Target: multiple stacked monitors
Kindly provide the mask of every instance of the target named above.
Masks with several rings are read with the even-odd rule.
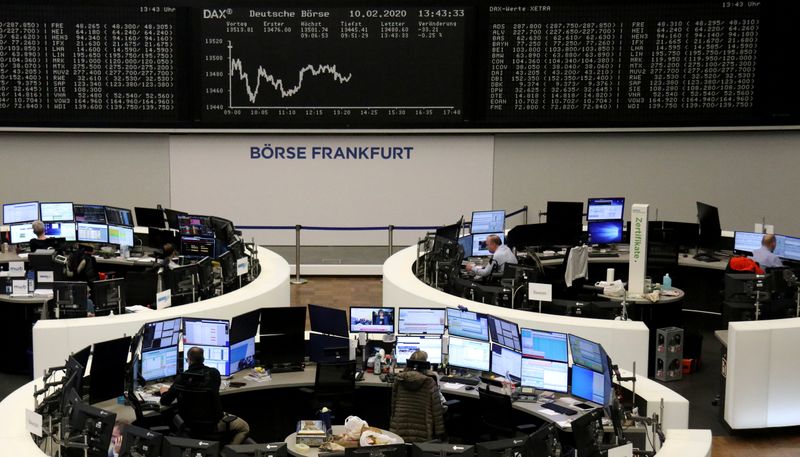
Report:
[[[599,344],[570,334],[569,341],[573,363],[600,373],[604,373],[604,358],[603,353]]]
[[[505,228],[505,210],[498,210],[494,211],[486,211],[472,212],[471,231],[472,234],[480,234],[503,233]]]
[[[599,404],[604,405],[606,397],[606,378],[603,373],[599,373],[576,364],[572,366],[572,376],[571,391],[574,396]]]
[[[40,204],[40,211],[41,215],[40,220],[43,222],[50,222],[73,221],[74,219],[73,205],[71,202],[55,203],[57,202],[49,203],[44,202]]]
[[[521,372],[522,354],[521,353],[493,343],[491,349],[491,372],[495,374],[506,378],[520,380],[522,375]]]
[[[588,203],[587,220],[590,221],[613,220],[623,220],[625,199],[620,197],[618,198],[589,198]]]
[[[487,238],[492,235],[495,235],[499,237],[504,244],[505,240],[505,234],[502,232],[495,233],[474,234],[470,236],[472,240],[471,255],[477,257],[484,256],[488,256],[492,254],[488,249],[486,242]]]
[[[428,355],[428,362],[438,365],[442,363],[442,336],[412,336],[404,335],[397,337],[395,353],[398,365],[405,365],[409,357],[418,350],[425,351]]]
[[[489,329],[492,342],[499,344],[521,353],[521,346],[519,328],[516,323],[511,322],[489,315]]]
[[[450,336],[455,336],[480,340],[485,341],[489,340],[488,320],[485,315],[473,312],[452,308],[447,308],[447,315],[448,331]]]
[[[74,211],[75,221],[80,223],[101,224],[105,224],[107,223],[105,207],[100,205],[94,205],[76,204],[74,207]]]
[[[31,222],[37,220],[39,217],[39,202],[24,202],[26,203],[4,204],[3,207],[3,224],[11,224],[23,222]]]
[[[467,369],[486,371],[490,371],[490,346],[488,342],[450,336],[448,348],[448,363],[452,366]]]
[[[445,327],[445,309],[409,308],[400,308],[398,320],[398,333],[403,334],[420,334],[443,335]]]
[[[353,333],[394,333],[395,329],[395,308],[350,307],[350,331]]]

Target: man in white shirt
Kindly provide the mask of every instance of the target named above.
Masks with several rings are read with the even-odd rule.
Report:
[[[781,259],[774,252],[776,245],[776,239],[774,234],[765,234],[762,239],[761,247],[755,250],[751,258],[759,264],[763,268],[775,268],[783,266]]]
[[[484,267],[478,267],[471,263],[467,264],[466,268],[468,272],[472,272],[476,277],[481,278],[489,276],[492,273],[503,273],[505,264],[517,264],[517,259],[514,253],[508,246],[504,245],[500,237],[496,235],[491,235],[486,238],[486,245],[487,249],[492,255],[491,261]]]

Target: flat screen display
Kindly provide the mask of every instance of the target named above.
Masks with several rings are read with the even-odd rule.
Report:
[[[146,381],[150,381],[175,376],[178,368],[178,347],[176,345],[142,353],[141,368],[141,376]]]
[[[447,318],[448,332],[450,336],[456,336],[475,339],[485,341],[489,340],[488,320],[485,315],[473,312],[460,310],[455,308],[447,308]]]
[[[590,244],[617,244],[623,241],[623,220],[614,220],[612,221],[592,221],[588,222],[587,227]]]
[[[395,329],[395,308],[350,307],[350,332],[355,333],[394,333]]]
[[[595,371],[602,374],[604,370],[603,354],[599,344],[595,342],[578,337],[574,335],[570,334],[569,339],[573,363]]]
[[[41,221],[43,222],[66,221],[74,221],[73,203],[69,202],[42,202],[40,205]]]
[[[522,342],[522,350],[524,357],[562,362],[568,362],[568,348],[567,335],[563,333],[553,332],[522,328],[521,332]]]
[[[521,362],[522,368],[521,385],[527,387],[532,387],[536,389],[548,391],[566,393],[568,390],[568,365],[567,363],[527,358],[523,358]]]
[[[473,257],[479,257],[493,255],[487,248],[486,240],[489,236],[493,235],[497,235],[501,240],[501,242],[505,243],[505,234],[502,232],[493,233],[475,234],[472,235],[472,248],[471,252]]]
[[[493,343],[491,355],[491,372],[499,376],[505,377],[507,379],[512,379],[517,380],[521,379],[521,371],[522,355],[521,353]]]
[[[624,208],[625,198],[590,198],[588,201],[587,221],[610,220],[623,220]]]
[[[428,354],[427,361],[433,364],[441,364],[442,360],[442,340],[441,336],[412,336],[402,335],[397,337],[395,352],[396,359],[398,365],[405,365],[408,358],[416,351],[421,350]]]
[[[229,375],[243,370],[255,367],[255,336],[233,344],[230,347],[230,365]]]
[[[398,320],[398,333],[403,334],[425,334],[440,335],[444,333],[445,325],[445,309],[441,308],[437,309],[423,308],[400,308]]]
[[[23,202],[25,203],[3,204],[3,224],[13,224],[23,222],[31,222],[37,220],[39,217],[39,202]]]
[[[603,374],[583,367],[579,365],[573,365],[572,370],[572,387],[571,392],[573,396],[602,405],[605,405],[606,391],[606,380]]]
[[[521,345],[518,324],[489,315],[489,326],[491,341],[507,347],[519,352],[521,352]]]
[[[493,233],[504,232],[505,228],[505,210],[496,210],[494,211],[478,211],[472,213],[471,229],[471,233],[476,234]]]
[[[109,233],[108,226],[103,224],[83,223],[77,223],[77,241],[99,243],[108,243],[108,235]]]
[[[452,366],[469,369],[483,371],[489,371],[490,367],[490,346],[488,342],[480,341],[469,339],[454,337],[449,337],[448,354],[448,363]]]
[[[754,232],[744,232],[736,231],[734,237],[734,250],[736,251],[752,253],[761,247],[762,240],[764,235],[762,233]]]

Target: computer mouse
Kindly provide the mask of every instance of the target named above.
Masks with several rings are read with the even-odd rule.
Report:
[[[475,387],[473,386],[465,386],[465,390],[470,391],[475,389]]]

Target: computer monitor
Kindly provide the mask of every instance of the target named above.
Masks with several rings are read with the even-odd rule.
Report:
[[[160,252],[165,244],[170,243],[178,247],[178,240],[179,240],[174,231],[167,229],[163,229],[148,227],[147,246],[157,249]]]
[[[398,333],[403,334],[419,334],[442,335],[444,332],[446,320],[444,308],[400,308],[398,318]]]
[[[225,245],[228,245],[236,241],[236,232],[235,227],[232,221],[216,216],[211,216],[210,219],[211,225],[215,235],[215,238]]]
[[[734,250],[738,252],[750,253],[751,254],[756,250],[760,248],[764,234],[756,232],[746,232],[736,231],[734,235]]]
[[[145,382],[171,377],[176,375],[178,370],[178,346],[175,345],[141,353],[141,366],[140,375]]]
[[[521,384],[525,387],[530,387],[541,390],[565,393],[568,391],[568,364],[564,362],[560,362],[527,358],[523,358],[521,362]]]
[[[589,221],[587,224],[589,243],[594,244],[599,244],[603,245],[608,244],[617,244],[623,241],[623,220],[612,220],[610,221]]]
[[[547,216],[546,220],[548,232],[547,237],[550,244],[557,245],[575,245],[580,241],[582,234],[583,206],[583,202],[557,202],[547,201]]]
[[[182,320],[179,316],[178,318],[146,323],[142,333],[142,352],[146,352],[160,349],[166,347],[177,346],[180,340],[181,324]]]
[[[188,353],[191,348],[197,347],[203,350],[204,361],[203,364],[209,367],[217,369],[221,375],[226,376],[230,375],[230,348],[226,346],[215,346],[195,344],[185,344],[183,345],[184,350],[183,369],[186,370],[189,366]]]
[[[98,315],[118,314],[124,314],[125,310],[125,278],[114,278],[116,279],[99,280],[93,282],[93,299],[95,306],[95,314]]]
[[[107,224],[107,221],[105,211],[105,207],[101,205],[97,205],[75,204],[73,207],[75,219],[76,222],[94,224]]]
[[[402,335],[397,337],[396,341],[395,350],[396,359],[398,365],[405,365],[407,360],[412,354],[418,350],[425,351],[428,355],[428,362],[438,365],[442,363],[442,336],[412,336]]]
[[[486,242],[487,238],[492,235],[497,235],[501,240],[501,242],[505,242],[505,234],[501,232],[494,233],[472,234],[472,240],[471,255],[475,257],[479,257],[492,255],[492,253],[488,250]]]
[[[483,371],[490,371],[490,346],[488,342],[450,336],[448,347],[448,364],[455,367]]]
[[[521,353],[496,344],[492,344],[491,359],[491,372],[496,375],[504,377],[511,380],[521,380],[521,371],[522,355]]]
[[[221,457],[287,457],[286,443],[282,442],[275,442],[273,443],[251,444],[227,445],[222,449]],[[376,446],[372,446],[365,449],[371,449]],[[394,456],[386,456],[389,457],[396,457]],[[404,456],[396,456],[399,457],[406,457]]]
[[[570,334],[569,340],[573,363],[584,367],[599,373],[603,373],[603,359],[601,347],[598,343]]]
[[[475,444],[475,448],[477,457],[520,457],[524,456],[533,457],[535,456],[526,453],[526,447],[527,437],[518,437],[485,442],[480,442]]]
[[[395,329],[395,309],[388,307],[350,307],[350,332],[355,333],[394,333]]]
[[[215,256],[215,239],[211,238],[184,236],[180,240],[181,245],[180,250],[183,255],[190,258],[194,258],[211,257]]]
[[[625,199],[621,197],[617,197],[615,198],[589,198],[588,202],[587,217],[587,221],[612,220],[622,220],[624,215],[624,209]]]
[[[69,242],[73,242],[77,240],[76,228],[76,224],[72,222],[48,222],[44,224],[45,226],[45,234],[47,237],[60,238],[64,238],[65,241]]]
[[[345,337],[316,333],[311,332],[309,336],[307,347],[307,354],[311,360],[318,363],[323,362],[342,360],[349,359],[349,339]]]
[[[468,236],[463,236],[458,239],[458,243],[462,248],[464,252],[463,258],[466,259],[473,256],[473,251],[472,253],[473,245],[473,235],[466,235]]]
[[[784,260],[800,261],[800,238],[793,237],[782,235],[776,235],[776,247],[774,253]]]
[[[217,259],[220,264],[222,271],[222,278],[224,284],[231,284],[236,280],[237,276],[236,259],[230,251],[226,251],[226,252],[219,256]]]
[[[106,206],[105,211],[107,222],[110,225],[124,226],[133,227],[134,225],[133,214],[132,216],[131,210],[128,209]]]
[[[164,436],[161,457],[218,457],[220,452],[220,444],[215,441],[193,439],[168,436]]]
[[[255,355],[256,349],[255,336],[230,344],[230,364],[229,375],[243,370],[255,367]]]
[[[80,281],[55,281],[52,286],[56,305],[62,313],[72,314],[74,315],[64,317],[86,317],[88,294],[88,283]]]
[[[116,414],[90,405],[82,402],[78,402],[73,406],[69,421],[71,438],[77,435],[85,435],[88,446],[87,455],[91,457],[97,457],[107,455],[112,436],[114,426],[116,419]]]
[[[519,352],[521,352],[521,346],[519,328],[517,324],[512,322],[489,315],[489,330],[491,341],[507,347]]]
[[[30,223],[23,223],[21,224],[14,224],[9,226],[10,232],[10,240],[11,244],[21,244],[30,242],[31,239],[36,237],[33,231],[32,224]]]
[[[390,445],[382,445],[358,447],[349,447],[345,448],[345,457],[408,457],[408,444],[392,444]]]
[[[183,318],[184,334],[183,338],[184,346],[189,345],[229,346],[229,328],[230,324],[228,320],[197,318],[188,318]]]
[[[134,246],[134,232],[132,227],[108,225],[108,242],[109,244],[129,246]]]
[[[287,307],[261,308],[259,335],[284,334],[304,334],[306,323],[306,307]]]
[[[348,337],[347,311],[340,309],[328,307],[319,305],[308,304],[308,312],[310,323],[310,330],[314,332],[345,337]]]
[[[181,211],[170,209],[165,209],[164,212],[166,217],[167,227],[174,230],[179,230],[179,222],[178,218],[181,216],[188,216],[188,213]]]
[[[39,203],[35,201],[33,202],[29,202],[9,204],[3,204],[3,223],[7,225],[23,222],[31,222],[39,219]]]
[[[85,223],[77,223],[77,240],[82,242],[103,243],[108,243],[108,226],[103,224]]]
[[[127,307],[136,305],[143,306],[152,306],[156,301],[156,295],[158,291],[158,275],[157,271],[152,269],[144,271],[129,271],[125,276],[125,299]]]
[[[485,341],[489,341],[488,319],[486,315],[468,311],[463,311],[456,308],[447,308],[447,320],[448,332],[450,336],[455,336],[475,339]]]
[[[92,361],[90,369],[89,396],[89,402],[93,404],[111,399],[115,399],[124,394],[126,365],[132,338],[128,336],[108,341],[94,343],[92,351]]]
[[[699,232],[698,243],[700,248],[704,248],[708,250],[715,250],[719,248],[721,237],[721,229],[718,208],[701,202],[696,202],[697,210],[700,233]]]
[[[73,202],[42,202],[40,205],[40,220],[43,222],[70,222],[74,221]]]
[[[231,321],[230,332],[230,339],[231,345],[253,337],[258,334],[259,318],[262,311],[257,309],[244,314],[234,316]]]
[[[295,333],[264,335],[262,334],[257,345],[257,351],[261,362],[268,365],[283,364],[298,364],[302,363],[305,357],[305,343],[304,334],[302,333]]]
[[[174,306],[196,302],[199,296],[199,291],[198,268],[197,264],[188,264],[164,270],[164,277],[166,288],[171,289],[171,304]]]
[[[602,405],[605,405],[606,392],[605,390],[606,386],[604,374],[575,364],[572,368],[572,375],[571,394],[576,397]]]
[[[424,442],[422,443],[414,443],[412,449],[412,457],[473,457],[475,454],[473,446],[460,444],[456,445],[447,443],[431,442]]]
[[[131,457],[135,455],[143,457],[161,457],[161,447],[163,438],[162,434],[143,428],[135,426],[127,423],[122,430],[122,440],[119,457]]]
[[[567,335],[563,333],[537,330],[526,328],[522,328],[521,332],[523,357],[529,358],[557,361],[567,363],[568,359]]]
[[[471,228],[470,232],[473,234],[479,234],[504,232],[505,228],[505,210],[495,210],[491,211],[476,211],[472,213]]]
[[[189,215],[178,215],[178,229],[182,237],[183,236],[188,236],[212,238],[214,237],[214,233],[209,216]]]
[[[198,285],[201,299],[206,299],[214,297],[216,293],[214,281],[214,268],[210,257],[205,257],[197,261],[198,280],[199,284]]]
[[[455,224],[440,227],[436,229],[435,235],[436,237],[455,242],[458,238],[463,224],[463,217]]]
[[[134,207],[134,210],[136,218],[136,225],[143,227],[149,227],[162,229],[166,227],[164,212],[163,209]]]

